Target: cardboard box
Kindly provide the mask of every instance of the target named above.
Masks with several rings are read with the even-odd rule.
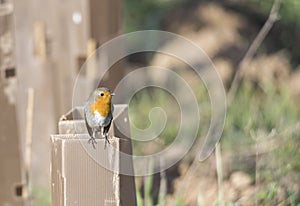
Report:
[[[52,150],[51,165],[51,180],[52,206],[72,206],[76,205],[83,206],[94,206],[98,205],[109,206],[127,205],[132,206],[136,205],[134,177],[120,174],[120,168],[124,165],[131,167],[133,172],[132,160],[121,163],[120,155],[120,151],[132,155],[132,151],[130,139],[122,134],[119,127],[113,122],[109,133],[113,137],[109,140],[111,144],[105,146],[105,139],[97,139],[96,150],[92,145],[88,143],[89,136],[87,132],[83,118],[83,113],[82,108],[76,108],[63,117],[59,123],[59,135],[51,135],[51,146]],[[128,113],[127,105],[115,105],[114,116],[115,121],[121,120],[120,118],[125,120],[121,127],[126,127],[129,132]],[[126,141],[121,140],[126,139]]]

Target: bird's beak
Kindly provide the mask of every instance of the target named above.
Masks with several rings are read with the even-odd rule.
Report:
[[[110,96],[114,96],[115,94],[116,93],[111,93]]]

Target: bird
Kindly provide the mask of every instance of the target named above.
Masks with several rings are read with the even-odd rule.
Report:
[[[84,117],[88,133],[89,133],[90,138],[87,143],[92,143],[94,149],[95,149],[96,139],[96,133],[101,132],[102,137],[106,139],[105,146],[106,149],[106,143],[110,143],[108,139],[108,132],[111,125],[111,123],[113,119],[113,115],[112,115],[114,108],[112,102],[112,98],[115,94],[105,87],[99,87],[94,90],[90,95],[84,106]]]

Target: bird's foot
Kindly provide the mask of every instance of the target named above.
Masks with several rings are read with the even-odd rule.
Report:
[[[88,141],[89,145],[91,143],[92,144],[94,149],[96,149],[95,144],[97,144],[96,139],[93,137],[91,137]]]

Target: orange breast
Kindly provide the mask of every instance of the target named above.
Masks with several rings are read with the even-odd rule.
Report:
[[[98,99],[96,102],[91,104],[90,107],[90,113],[93,114],[97,111],[100,115],[104,117],[108,116],[111,111],[111,106],[110,102],[105,101],[102,99]]]

